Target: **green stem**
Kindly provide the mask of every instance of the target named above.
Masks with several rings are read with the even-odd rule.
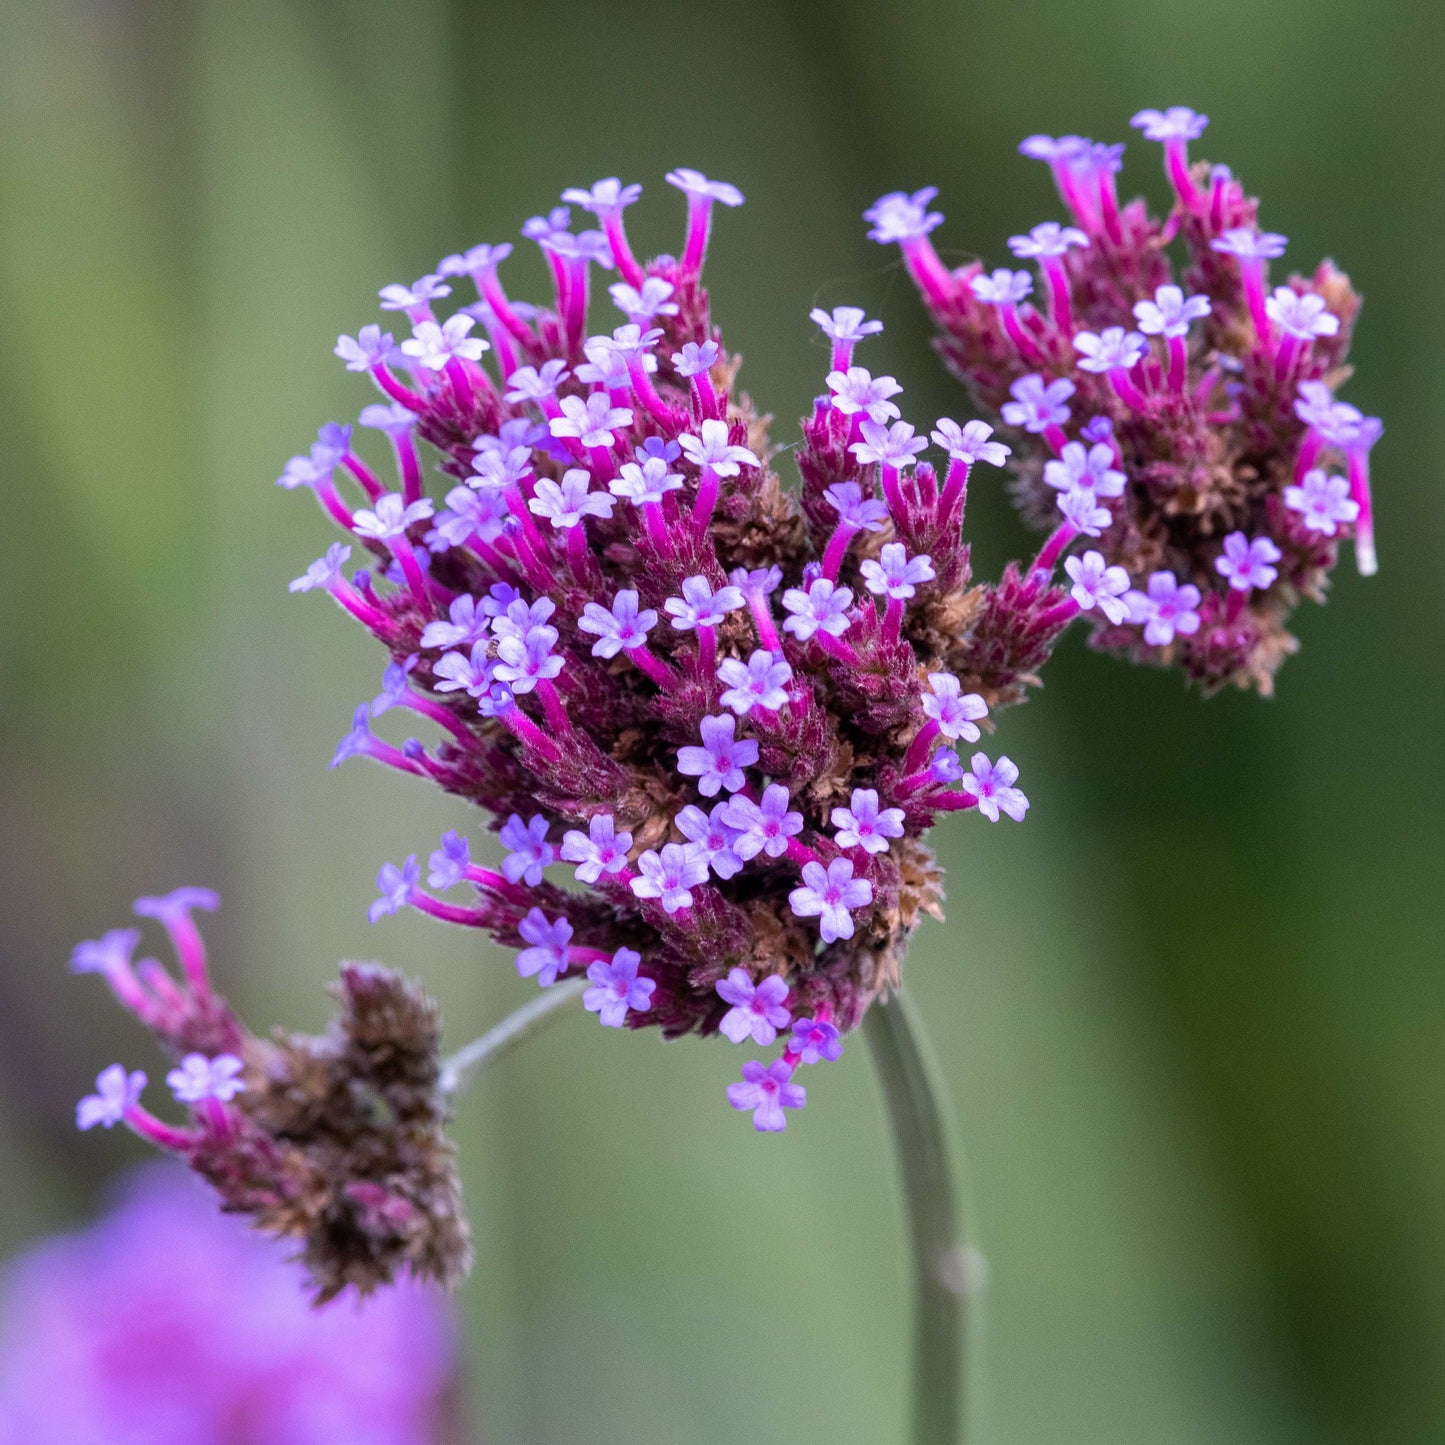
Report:
[[[450,1096],[462,1092],[477,1074],[501,1057],[515,1049],[548,1023],[560,1016],[563,1009],[580,995],[586,985],[586,977],[580,976],[561,981],[544,990],[534,999],[506,1017],[485,1034],[467,1044],[443,1061],[438,1085],[442,1093]]]
[[[891,1124],[911,1234],[915,1287],[912,1445],[958,1445],[964,1438],[964,1358],[967,1267],[956,1195],[954,1166],[945,1113],[946,1092],[939,1084],[932,1061],[909,1000],[899,992],[870,1006],[863,1024]]]

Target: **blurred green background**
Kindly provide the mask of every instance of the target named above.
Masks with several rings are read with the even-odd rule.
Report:
[[[808,307],[857,301],[888,324],[865,360],[903,380],[914,421],[965,407],[931,359],[912,289],[858,215],[884,189],[940,186],[945,254],[1004,256],[1004,238],[1060,210],[1044,169],[1014,153],[1033,130],[1123,138],[1136,108],[1187,102],[1214,117],[1198,153],[1234,166],[1304,269],[1333,254],[1367,297],[1347,398],[1388,423],[1375,460],[1382,574],[1363,582],[1344,561],[1328,608],[1305,608],[1276,700],[1186,695],[1176,676],[1130,670],[1069,640],[1032,705],[1004,717],[997,743],[1019,762],[1034,806],[1023,828],[958,818],[937,835],[949,869],[949,925],[923,931],[908,973],[951,1081],[968,1153],[973,1225],[991,1269],[976,1395],[981,1441],[1006,1445],[1428,1441],[1445,1439],[1445,996],[1442,977],[1441,593],[1445,184],[1440,7],[1422,0],[1114,0],[899,6],[741,0],[709,8],[342,0],[12,0],[0,12],[0,447],[11,540],[0,581],[4,1006],[0,1006],[0,1252],[84,1216],[139,1145],[72,1132],[72,1102],[114,1056],[157,1072],[148,1041],[64,962],[72,942],[125,922],[131,898],[191,881],[220,887],[226,906],[210,928],[223,982],[254,1025],[320,1026],[337,957],[380,957],[432,981],[458,1043],[530,994],[499,953],[417,917],[365,924],[375,868],[470,822],[452,802],[364,764],[325,770],[356,701],[375,692],[381,657],[333,607],[284,586],[331,538],[314,505],[270,483],[324,419],[351,419],[372,395],[329,355],[334,336],[374,318],[374,292],[477,240],[502,240],[569,186],[614,173],[646,183],[633,234],[647,251],[675,246],[683,208],[660,177],[679,162],[738,183],[749,204],[718,218],[709,273],[715,305],[748,386],[788,441],[827,364]],[[480,1258],[465,1292],[476,1439],[510,1442],[882,1442],[900,1438],[908,1339],[902,1224],[873,1082],[862,1043],[809,1082],[811,1106],[782,1137],[756,1137],[721,1098],[737,1059],[726,1047],[618,1036],[577,1018],[484,1080],[458,1119]],[[969,519],[983,576],[1028,544],[998,485],[977,488]],[[1123,180],[1163,201],[1158,147],[1135,141]],[[521,248],[506,272],[512,294],[541,294],[543,266]]]

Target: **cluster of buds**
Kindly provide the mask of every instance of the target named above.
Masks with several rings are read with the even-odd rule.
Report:
[[[682,255],[636,260],[623,221],[641,188],[605,179],[521,228],[545,253],[556,289],[551,308],[513,301],[498,276],[506,244],[449,256],[416,284],[383,289],[383,308],[404,313],[412,333],[400,341],[376,324],[338,342],[336,354],[384,393],[359,419],[390,438],[397,480],[387,483],[335,423],[283,471],[282,486],[306,486],[347,536],[291,586],[327,592],[390,653],[380,696],[360,706],[335,761],[358,755],[431,781],[486,811],[506,853],[496,868],[475,862],[466,836],[448,832],[424,869],[416,854],[381,869],[372,921],[403,906],[486,932],[517,950],[518,971],[545,987],[586,971],[584,1003],[605,1025],[712,1034],[786,1048],[768,1067],[751,1064],[728,1098],[770,1130],[804,1094],[790,1079],[798,1064],[833,1058],[874,997],[897,982],[907,939],[922,914],[939,912],[940,874],[920,836],[947,811],[1022,818],[1028,805],[1009,759],[954,748],[977,742],[990,711],[1019,698],[1071,617],[1096,604],[1015,565],[997,586],[973,586],[961,526],[970,468],[1008,456],[984,423],[940,421],[931,433],[947,464],[919,460],[929,441],[899,419],[898,382],[855,365],[854,346],[882,328],[853,306],[812,315],[831,343],[831,368],[794,455],[802,488],[788,491],[772,465],[764,420],[735,386],[738,365],[713,324],[701,275],[714,208],[742,203],[736,188],[681,169],[666,178],[688,198]],[[588,329],[592,267],[615,268],[615,328]],[[441,740],[385,742],[372,722],[401,710],[429,720]],[[432,309],[465,276],[479,299],[441,320]],[[439,499],[426,494],[420,442],[443,480]],[[570,205],[597,224],[572,232]],[[346,575],[358,548],[367,568]],[[467,887],[466,903],[437,895]]]
[[[471,1254],[438,1080],[439,1021],[434,1005],[412,985],[377,966],[344,965],[336,992],[342,1008],[327,1034],[317,1037],[284,1033],[263,1040],[248,1032],[212,985],[205,946],[192,913],[218,907],[217,895],[202,888],[181,888],[166,896],[138,900],[135,912],[163,923],[178,958],[179,977],[151,958],[133,959],[141,937],[139,929],[118,929],[76,946],[71,969],[100,975],[175,1061],[165,1080],[187,1118],[167,1123],[141,1103],[147,1075],[115,1063],[100,1073],[93,1093],[76,1105],[81,1130],[124,1124],[139,1136],[184,1161],[213,1186],[225,1211],[248,1215],[265,1232],[296,1243],[319,1303],[352,1286],[360,1294],[395,1278],[402,1269],[449,1285],[465,1275]]]
[[[1076,137],[1031,136],[1019,149],[1048,164],[1073,224],[1048,221],[1009,241],[1014,257],[1037,265],[1043,308],[1029,304],[1036,279],[1026,270],[945,267],[928,237],[943,218],[930,208],[936,189],[886,195],[867,214],[873,240],[897,244],[939,331],[936,348],[979,405],[1018,434],[1017,499],[1029,521],[1052,530],[1036,566],[1051,569],[1077,538],[1090,539],[1095,550],[1064,561],[1076,587],[1098,597],[1093,644],[1138,660],[1177,665],[1210,691],[1230,682],[1268,694],[1278,665],[1297,645],[1285,624],[1300,597],[1321,600],[1340,538],[1353,534],[1359,571],[1376,570],[1368,463],[1382,423],[1335,398],[1360,300],[1331,261],[1270,289],[1267,264],[1285,252],[1285,237],[1258,229],[1257,208],[1227,167],[1189,162],[1188,145],[1202,134],[1208,119],[1184,107],[1139,111],[1131,124],[1161,146],[1175,204],[1161,221],[1139,199],[1121,206],[1115,186],[1124,148]],[[1168,252],[1177,240],[1184,255],[1177,275]]]

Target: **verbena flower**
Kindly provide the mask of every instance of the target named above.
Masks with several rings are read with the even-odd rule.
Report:
[[[1258,206],[1226,169],[1189,160],[1188,146],[1203,134],[1208,119],[1184,107],[1139,111],[1131,124],[1161,145],[1175,204],[1164,219],[1152,217],[1141,199],[1121,205],[1115,183],[1122,147],[1101,147],[1079,137],[1030,136],[1019,149],[1049,166],[1072,225],[1045,222],[1008,242],[1014,256],[1036,262],[1043,284],[1033,305],[1027,275],[974,263],[952,271],[939,260],[929,235],[943,218],[928,208],[937,192],[887,196],[865,214],[873,239],[897,243],[939,330],[937,348],[978,404],[1016,432],[1017,498],[1030,521],[1054,530],[1037,564],[1047,572],[1077,537],[1088,537],[1108,565],[1123,568],[1133,593],[1148,597],[1151,578],[1164,575],[1200,594],[1185,612],[1198,626],[1166,626],[1143,604],[1120,620],[1110,608],[1093,608],[1095,646],[1143,660],[1176,665],[1209,690],[1231,683],[1268,692],[1279,664],[1297,645],[1286,627],[1299,598],[1321,599],[1341,537],[1352,536],[1361,573],[1376,570],[1368,459],[1382,425],[1335,398],[1360,302],[1332,262],[1270,289],[1267,264],[1284,254],[1285,237],[1259,229]],[[1120,490],[1060,486],[1060,463],[1084,443],[1108,450]],[[1280,554],[1243,589],[1234,581],[1225,540],[1235,533],[1268,541]]]
[[[42,1240],[9,1264],[0,1280],[0,1438],[16,1445],[98,1445],[102,1442],[261,1441],[322,1445],[364,1440],[370,1445],[419,1445],[442,1438],[452,1414],[456,1343],[443,1299],[436,1290],[408,1282],[361,1306],[348,1300],[320,1312],[308,1309],[297,1270],[283,1247],[257,1238],[211,1205],[204,1190],[174,1167],[155,1165],[128,1180],[114,1208],[91,1227]]]
[[[1019,700],[1073,612],[1066,590],[1012,567],[997,586],[974,584],[961,529],[969,470],[1009,455],[984,422],[938,421],[939,470],[926,458],[927,436],[899,418],[900,382],[854,364],[853,350],[882,328],[853,306],[813,314],[831,344],[826,394],[804,422],[796,491],[774,470],[765,424],[733,385],[737,367],[711,317],[701,274],[714,208],[742,203],[737,189],[682,168],[667,177],[688,198],[687,234],[678,258],[636,259],[622,217],[639,192],[614,178],[563,195],[603,228],[574,235],[565,206],[523,227],[545,250],[557,293],[551,306],[521,307],[502,288],[503,247],[479,248],[443,260],[436,275],[472,279],[484,304],[449,318],[432,312],[443,292],[433,284],[387,294],[414,326],[402,347],[366,328],[337,352],[384,394],[370,418],[399,440],[397,483],[387,484],[325,431],[304,467],[333,477],[322,508],[349,535],[297,584],[328,593],[381,641],[394,665],[378,703],[360,709],[340,756],[361,756],[424,778],[481,809],[505,849],[498,866],[477,866],[460,832],[431,857],[430,888],[468,887],[472,904],[447,903],[425,888],[417,856],[381,869],[375,921],[405,906],[488,932],[517,950],[519,971],[545,985],[586,972],[586,1006],[610,1026],[659,1027],[668,1035],[720,1032],[745,984],[767,992],[773,1029],[802,1014],[821,1032],[807,1059],[834,1057],[827,1031],[855,1028],[872,999],[896,983],[907,939],[923,913],[938,913],[941,880],[921,836],[943,812],[982,807],[951,748],[995,708]],[[935,222],[923,194],[891,198],[874,219],[880,233],[922,239]],[[591,335],[587,304],[593,266],[617,269],[609,294],[628,321]],[[405,711],[435,723],[439,740],[386,743],[371,726]],[[446,511],[426,494],[416,443],[431,447]],[[371,555],[366,574],[347,577],[348,547]],[[335,488],[350,477],[362,486],[355,511]],[[999,292],[1011,306],[1026,288],[1018,273]],[[1064,400],[1040,384],[1042,407]],[[769,1103],[759,1127],[778,1127]]]

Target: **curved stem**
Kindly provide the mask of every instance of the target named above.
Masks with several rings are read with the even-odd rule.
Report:
[[[442,1062],[438,1088],[445,1096],[461,1093],[480,1072],[524,1042],[548,1023],[559,1016],[564,1008],[581,994],[587,983],[585,975],[563,980],[544,990],[535,998],[509,1015],[487,1032],[458,1050]]]
[[[964,1359],[967,1265],[955,1186],[954,1158],[946,1118],[946,1091],[940,1086],[932,1060],[909,1000],[899,992],[870,1006],[863,1023],[893,1133],[910,1230],[914,1269],[914,1345],[912,1445],[958,1445],[964,1438]]]

